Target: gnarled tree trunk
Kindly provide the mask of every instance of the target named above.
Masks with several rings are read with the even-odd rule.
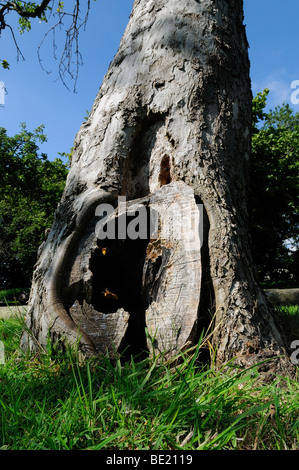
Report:
[[[120,351],[129,345],[161,352],[170,357],[188,345],[196,342],[197,336],[212,312],[216,312],[216,327],[213,339],[219,364],[236,357],[240,364],[249,365],[265,358],[273,358],[268,368],[282,372],[290,366],[287,358],[274,359],[276,355],[285,356],[285,349],[263,292],[256,281],[248,238],[246,207],[250,158],[251,94],[246,36],[243,21],[242,0],[135,0],[131,16],[117,53],[108,70],[89,117],[76,136],[72,163],[63,197],[55,215],[53,227],[41,250],[34,276],[27,324],[37,341],[45,346],[46,340],[75,342],[79,339],[80,347],[87,355],[107,351]],[[104,241],[98,240],[96,208],[102,204],[114,204],[115,211],[110,218],[120,224],[121,215],[128,215],[142,207],[149,212],[163,206],[162,212],[175,201],[203,226],[203,237],[197,235],[198,224],[186,230],[183,237],[175,243],[161,235],[165,219],[161,223],[154,240],[148,232],[143,239],[116,238]],[[117,205],[118,196],[125,196],[129,204],[121,211]],[[25,333],[23,343],[35,349],[35,342]],[[202,214],[196,213],[196,208],[203,207]],[[149,333],[146,346],[145,326]],[[190,249],[190,235],[195,240]]]

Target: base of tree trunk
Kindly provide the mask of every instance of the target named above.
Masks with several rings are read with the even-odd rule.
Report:
[[[216,351],[215,362],[217,366],[223,367],[228,361],[236,367],[247,368],[259,364],[258,369],[264,380],[272,380],[276,374],[293,376],[295,370],[288,358],[279,332],[275,324],[267,298],[257,284],[251,285],[250,293],[240,285],[226,300],[228,308],[218,308],[211,277],[208,241],[210,227],[203,205],[199,204],[191,187],[180,181],[167,184],[148,196],[126,202],[122,197],[117,205],[115,195],[109,196],[101,192],[92,200],[93,212],[87,203],[84,207],[89,214],[88,219],[79,213],[77,227],[64,241],[60,254],[56,254],[48,271],[46,289],[48,295],[44,296],[39,306],[41,311],[48,312],[43,317],[44,324],[34,333],[44,348],[48,339],[61,345],[76,344],[85,356],[98,356],[102,354],[128,356],[145,352],[165,360],[173,358],[196,343],[204,327],[215,317],[215,323],[212,343]],[[108,202],[113,203],[109,217],[103,218],[97,216],[97,208],[106,207]],[[28,327],[34,331],[32,320],[37,309],[31,298]],[[30,349],[36,347],[36,343],[24,332],[23,347],[29,341]],[[113,236],[105,239],[108,233]]]

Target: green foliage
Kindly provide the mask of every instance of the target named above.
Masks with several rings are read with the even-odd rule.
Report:
[[[250,214],[250,223],[252,238],[254,246],[254,257],[259,269],[262,280],[265,275],[275,278],[283,275],[283,270],[286,269],[295,275],[298,268],[298,261],[296,253],[292,253],[289,246],[286,246],[286,240],[291,240],[293,245],[298,247],[299,235],[299,113],[295,114],[287,103],[265,113],[266,100],[269,90],[265,90],[254,98],[253,103],[252,165],[251,170],[250,202],[249,206]]]
[[[253,98],[252,105],[252,114],[253,126],[253,130],[256,131],[258,130],[257,126],[258,122],[264,120],[266,116],[266,112],[265,114],[264,109],[266,107],[267,101],[267,97],[269,93],[269,89],[265,89],[263,92],[257,93],[257,95]]]
[[[54,212],[59,201],[64,188],[67,172],[67,168],[60,158],[50,162],[45,154],[39,155],[38,143],[43,143],[47,139],[42,125],[33,132],[29,132],[22,123],[20,133],[12,137],[7,136],[5,128],[0,128],[0,250],[1,254],[0,261],[0,270],[1,274],[0,285],[7,287],[19,285],[30,285],[33,267],[36,261],[37,250],[44,238],[45,230],[51,226]]]
[[[1,62],[2,69],[3,68],[9,70],[10,66],[7,60],[3,59]]]
[[[31,30],[31,21],[27,18],[20,17],[19,19],[20,29],[19,27],[20,31],[21,34],[25,32],[25,31],[28,32]]]
[[[19,25],[20,25],[19,29],[21,34],[25,32],[29,32],[31,29],[31,20],[28,18],[33,18],[35,17],[35,13],[38,7],[38,4],[34,2],[17,2],[19,5]],[[47,22],[47,18],[46,13],[49,9],[50,12],[52,8],[50,6],[46,6],[44,11],[43,11],[38,15],[39,21],[42,21]]]
[[[62,12],[64,9],[64,3],[63,1],[59,1],[56,10],[58,13]]]

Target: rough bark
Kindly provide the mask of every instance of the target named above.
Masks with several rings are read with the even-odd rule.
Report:
[[[118,51],[109,68],[87,121],[76,136],[71,168],[62,200],[57,210],[53,227],[41,250],[34,277],[27,324],[38,341],[44,345],[49,333],[52,340],[63,337],[73,341],[81,334],[80,347],[87,353],[97,353],[106,348],[120,350],[131,341],[135,342],[146,325],[157,331],[156,343],[149,347],[165,350],[168,356],[185,347],[189,340],[196,341],[196,335],[209,316],[208,308],[216,313],[216,327],[213,341],[217,351],[217,362],[222,363],[236,356],[239,365],[250,365],[266,358],[273,358],[265,368],[283,373],[290,369],[281,337],[275,325],[270,306],[257,282],[250,252],[247,224],[247,194],[250,159],[251,99],[246,33],[243,23],[243,5],[241,0],[135,0],[131,16]],[[143,197],[147,203],[163,194],[169,198],[177,188],[177,182],[183,183],[182,197],[186,196],[190,204],[204,204],[204,235],[201,250],[196,249],[196,262],[192,264],[186,253],[186,240],[168,254],[174,258],[181,252],[186,268],[184,276],[191,279],[187,297],[183,288],[178,296],[174,318],[170,312],[174,301],[170,294],[173,281],[176,294],[183,281],[182,277],[175,283],[172,272],[167,268],[165,276],[150,265],[153,247],[149,239],[126,247],[134,252],[134,269],[129,270],[130,258],[124,255],[124,248],[119,240],[110,242],[111,251],[118,253],[119,260],[113,259],[114,271],[121,280],[128,279],[127,292],[131,292],[134,282],[136,294],[115,307],[109,319],[109,327],[115,334],[104,336],[109,311],[94,297],[94,278],[100,284],[105,281],[100,258],[94,261],[101,248],[94,235],[97,220],[94,216],[95,206],[121,195],[131,202]],[[162,243],[157,253],[165,264],[166,246]],[[184,304],[190,314],[184,324],[181,308]],[[24,334],[23,344],[28,340],[32,349],[35,343]],[[170,325],[173,318],[179,320],[172,332]],[[182,336],[172,333],[185,330]],[[134,337],[135,324],[139,333]]]

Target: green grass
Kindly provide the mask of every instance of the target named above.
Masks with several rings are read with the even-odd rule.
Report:
[[[0,449],[17,450],[78,450],[82,449],[137,450],[160,450],[183,449],[187,450],[250,449],[298,449],[299,427],[299,383],[285,378],[283,389],[275,382],[269,385],[261,385],[256,368],[245,370],[218,370],[199,366],[200,347],[188,354],[181,355],[176,363],[161,363],[156,359],[132,360],[123,364],[119,359],[113,363],[106,357],[80,364],[73,352],[54,358],[45,352],[37,356],[24,355],[18,347],[23,323],[14,318],[0,322],[0,340],[4,341],[6,350],[6,364],[0,367]],[[275,404],[276,413],[273,420],[269,419],[270,405]]]

